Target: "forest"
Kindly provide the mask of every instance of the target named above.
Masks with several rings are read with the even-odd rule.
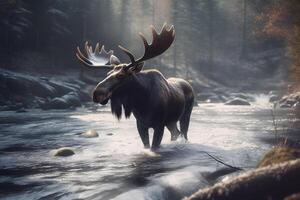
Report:
[[[105,45],[107,49],[115,49],[115,54],[126,61],[126,56],[118,49],[117,45],[122,44],[138,55],[142,54],[142,44],[136,33],[143,32],[146,36],[150,35],[149,25],[153,25],[159,29],[165,21],[176,26],[176,39],[170,50],[147,65],[167,70],[170,75],[178,73],[187,78],[196,73],[200,76],[204,76],[223,84],[233,86],[227,81],[234,79],[244,80],[246,77],[253,85],[258,78],[269,78],[275,73],[284,73],[279,68],[286,60],[282,59],[287,54],[291,63],[291,69],[296,72],[299,64],[295,55],[299,52],[298,41],[299,36],[298,1],[260,1],[238,0],[222,1],[202,0],[182,1],[134,0],[129,2],[118,0],[90,0],[86,1],[74,0],[45,0],[41,1],[3,0],[1,4],[1,50],[1,67],[11,69],[57,72],[61,69],[68,70],[79,70],[80,66],[76,60],[74,53],[77,46],[82,46],[86,40],[95,45],[98,42]],[[251,71],[249,65],[253,65]],[[288,19],[289,23],[285,23]]]
[[[69,0],[0,0],[0,199],[12,200],[17,199],[33,200],[52,199],[178,200],[243,199],[278,199],[291,200],[300,199],[300,0]],[[99,51],[103,44],[107,51]]]

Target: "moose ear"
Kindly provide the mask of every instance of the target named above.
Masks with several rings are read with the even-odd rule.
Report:
[[[119,65],[120,63],[120,61],[116,56],[112,55],[110,57],[110,64],[113,65]]]
[[[131,69],[130,70],[134,72],[135,73],[136,73],[140,72],[143,68],[144,64],[144,62],[139,62],[141,63],[137,63],[135,66],[131,67]]]

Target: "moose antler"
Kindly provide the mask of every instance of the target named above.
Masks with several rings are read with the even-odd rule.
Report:
[[[152,25],[151,27],[153,39],[151,44],[148,43],[145,37],[142,33],[138,33],[141,38],[144,44],[145,50],[144,55],[140,58],[136,60],[135,59],[133,54],[127,49],[119,45],[119,48],[126,53],[129,57],[131,61],[131,63],[129,63],[127,67],[131,67],[136,64],[152,58],[157,56],[161,54],[167,50],[171,45],[173,43],[175,36],[175,32],[173,24],[168,31],[167,28],[167,24],[165,23],[162,28],[160,33],[158,34],[154,27]]]
[[[87,66],[91,67],[102,68],[111,68],[114,66],[110,64],[110,60],[112,56],[113,56],[114,59],[119,59],[113,55],[113,54],[113,51],[111,50],[107,52],[104,47],[104,45],[101,46],[101,50],[98,42],[96,45],[94,51],[93,50],[92,46],[89,45],[88,42],[85,42],[85,50],[86,56],[82,53],[79,47],[77,47],[76,57],[84,64]]]
[[[173,42],[175,37],[175,33],[174,26],[171,26],[168,31],[166,22],[161,29],[160,33],[158,33],[153,26],[150,27],[152,31],[152,35],[153,39],[151,44],[148,43],[144,35],[140,32],[139,34],[144,44],[145,50],[144,54],[140,59],[135,60],[134,55],[127,49],[119,45],[119,48],[126,53],[130,57],[131,62],[125,66],[128,68],[135,66],[139,63],[157,56],[164,52],[170,47]],[[111,50],[107,52],[104,48],[104,44],[100,49],[99,43],[97,43],[94,52],[92,47],[86,41],[85,46],[85,52],[86,56],[82,53],[79,47],[77,47],[76,57],[85,65],[90,67],[94,67],[99,69],[104,68],[111,68],[115,66],[109,61],[114,61],[114,63],[120,63],[119,59],[113,55],[113,51]]]

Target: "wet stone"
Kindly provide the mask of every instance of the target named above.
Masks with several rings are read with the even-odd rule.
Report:
[[[96,130],[90,129],[92,130],[89,130],[81,134],[82,137],[89,138],[94,138],[99,136],[99,135]]]
[[[227,105],[239,105],[250,106],[251,104],[247,101],[243,99],[239,98],[235,98],[235,99],[229,101],[224,104]]]
[[[75,153],[71,148],[63,147],[64,148],[60,148],[55,151],[54,156],[65,157],[71,156],[75,154]]]

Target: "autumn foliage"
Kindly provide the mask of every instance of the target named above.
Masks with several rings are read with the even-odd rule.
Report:
[[[300,90],[300,0],[276,0],[269,6],[266,9],[258,18],[264,22],[263,32],[269,35],[284,38],[286,42],[288,55],[291,59],[290,74],[292,79],[295,83],[295,90]]]

